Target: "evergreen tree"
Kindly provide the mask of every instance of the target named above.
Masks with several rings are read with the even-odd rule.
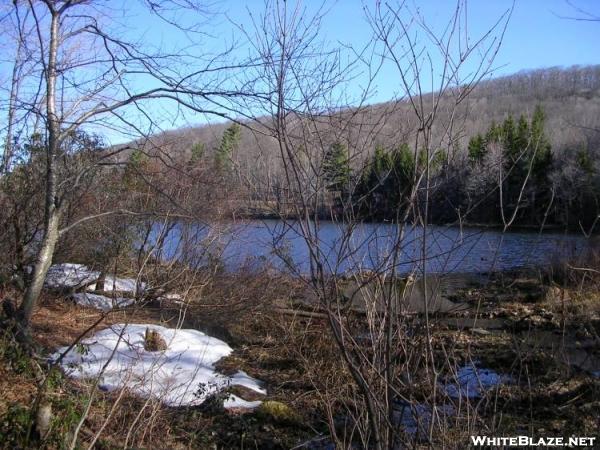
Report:
[[[329,148],[324,155],[323,164],[323,170],[328,190],[346,192],[348,189],[351,173],[349,163],[349,153],[347,147],[343,144],[339,142],[334,142]]]
[[[231,170],[231,164],[233,153],[238,147],[241,139],[241,127],[236,123],[234,123],[225,130],[222,137],[221,142],[215,153],[215,167],[218,173],[222,174]]]
[[[469,140],[468,152],[470,160],[483,161],[487,151],[485,147],[492,143],[499,143],[502,147],[502,167],[489,166],[486,170],[502,169],[502,179],[501,192],[505,217],[511,217],[516,210],[516,221],[529,224],[541,221],[549,202],[550,183],[549,174],[552,167],[552,154],[549,141],[545,134],[545,115],[541,106],[537,106],[530,120],[522,113],[516,123],[511,115],[507,116],[500,126],[492,123],[483,139],[479,134]],[[495,186],[489,186],[482,190],[480,185],[476,198],[471,197],[470,203],[480,205],[472,215],[480,221],[492,220],[500,210],[499,196],[492,202],[488,192]],[[473,178],[477,179],[477,173],[472,173]],[[498,164],[499,160],[491,163]]]
[[[394,160],[395,175],[398,183],[406,190],[412,186],[415,169],[415,163],[413,153],[405,142],[404,143],[395,151],[393,160]]]
[[[382,181],[384,177],[387,177],[387,173],[392,169],[393,163],[392,159],[389,153],[385,150],[383,146],[377,144],[372,160],[371,169],[372,173],[376,176],[377,180]]]
[[[403,144],[391,151],[386,151],[382,146],[377,146],[373,155],[368,165],[365,169],[356,189],[356,194],[362,200],[358,207],[361,212],[371,218],[385,218],[394,217],[397,210],[406,199],[412,187],[415,168],[414,156],[407,144]]]
[[[535,155],[532,168],[533,175],[539,181],[546,179],[552,164],[552,155],[551,146],[549,140],[545,134],[545,114],[541,106],[537,104],[531,122],[531,132],[532,154]]]
[[[508,162],[514,163],[518,156],[518,150],[516,146],[516,130],[514,121],[512,115],[509,115],[505,120],[502,125],[500,133],[501,139],[507,158]]]
[[[136,148],[131,154],[127,166],[137,168],[141,167],[147,158],[145,154],[140,150]]]
[[[481,134],[477,134],[477,135],[473,137],[469,140],[468,147],[468,155],[470,160],[474,162],[480,162],[483,158],[485,154],[486,150],[486,143],[484,138]]]
[[[377,195],[382,191],[387,175],[391,169],[391,165],[389,155],[381,145],[377,145],[373,155],[366,163],[356,187],[354,193],[356,197],[358,211],[364,214],[368,217],[373,217],[380,208],[377,204]]]
[[[199,142],[195,144],[194,144],[191,149],[191,154],[190,161],[192,164],[196,163],[201,160],[205,153],[205,145],[203,142]]]
[[[130,155],[123,174],[123,181],[127,188],[135,191],[140,189],[143,185],[143,181],[140,177],[141,172],[146,168],[148,160],[148,156],[139,149],[135,149]]]
[[[502,131],[501,127],[496,124],[494,120],[485,136],[485,143],[487,144],[500,142],[500,138],[502,133]]]
[[[514,144],[513,143],[514,150],[520,154],[522,152],[530,145],[530,135],[529,124],[525,116],[521,114],[518,122],[517,127]]]

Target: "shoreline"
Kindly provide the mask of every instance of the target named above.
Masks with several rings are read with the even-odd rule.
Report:
[[[547,224],[540,230],[540,224],[514,224],[509,227],[506,233],[514,233],[514,232],[547,234],[556,233],[563,233],[571,235],[579,235],[584,236],[580,229],[556,224]],[[226,216],[227,220],[238,221],[238,220],[253,221],[278,220],[289,220],[296,221],[300,220],[299,216],[294,214],[289,214],[283,215],[269,212],[249,214],[239,213],[234,212]],[[502,232],[504,226],[499,223],[487,223],[471,222],[453,223],[444,222],[446,223],[429,223],[430,226],[453,228],[467,228],[471,229],[476,228],[487,230]],[[364,218],[355,223],[378,225],[392,225],[395,223],[386,219],[381,220]],[[318,221],[336,223],[344,223],[342,218],[338,221],[332,220],[331,215],[317,215]],[[591,238],[600,235],[600,230],[591,233]],[[406,223],[410,225],[418,225],[413,222],[407,221]],[[315,216],[311,214],[311,219]]]

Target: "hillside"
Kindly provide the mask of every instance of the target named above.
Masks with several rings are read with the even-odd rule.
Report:
[[[429,148],[439,153],[432,175],[434,189],[430,217],[434,223],[451,223],[460,220],[470,223],[500,225],[506,219],[501,212],[515,214],[514,225],[537,227],[541,225],[574,228],[593,224],[600,208],[600,171],[598,154],[600,147],[600,66],[532,70],[481,82],[455,107],[459,89],[445,93],[438,106]],[[408,195],[413,176],[389,176],[396,171],[416,171],[418,167],[392,167],[404,143],[407,160],[413,159],[415,133],[419,125],[410,103],[407,99],[358,108],[348,108],[306,120],[297,115],[290,123],[295,128],[291,133],[304,165],[302,185],[318,194],[325,216],[342,209],[361,212],[367,220],[386,220],[391,218]],[[216,176],[213,185],[217,187],[210,196],[227,192],[230,208],[244,210],[243,215],[277,215],[283,210],[271,211],[274,202],[281,208],[281,195],[290,196],[286,201],[288,205],[296,203],[285,179],[283,162],[275,139],[269,135],[265,117],[256,122],[245,121],[246,126],[235,129],[226,123],[172,130],[151,138],[145,148],[148,153],[158,152],[174,161]],[[342,153],[337,156],[348,168],[348,176],[340,189],[353,199],[351,206],[336,205],[330,194],[322,192],[318,181],[326,169],[328,154],[336,145]],[[541,163],[531,140],[535,129],[543,141],[546,162]],[[218,168],[219,160],[227,159],[227,166],[237,174],[223,177]],[[473,158],[470,140],[474,137],[480,140],[479,157]],[[426,94],[423,104],[432,106],[434,94]],[[496,146],[485,139],[495,128]],[[499,175],[506,178],[502,181],[501,198],[497,195]],[[373,167],[387,167],[387,172],[373,173]],[[531,179],[527,174],[530,161],[535,169]],[[249,199],[260,202],[248,207]],[[235,142],[224,142],[233,137]],[[363,197],[357,204],[357,195]],[[526,189],[519,191],[524,182]]]
[[[455,120],[455,134],[460,148],[465,148],[469,137],[485,131],[493,122],[500,123],[511,113],[516,119],[520,114],[531,115],[536,105],[541,105],[546,114],[546,129],[554,152],[559,153],[565,150],[582,146],[596,147],[600,140],[600,136],[592,130],[600,128],[600,66],[553,68],[525,71],[512,75],[481,82],[460,107],[458,116]],[[356,130],[335,130],[336,138],[346,142],[352,152],[368,154],[369,147],[378,143],[388,146],[397,145],[414,131],[414,114],[406,100],[393,103],[376,104],[366,108],[361,118],[372,127],[365,126],[361,136],[356,136]],[[219,123],[172,130],[155,137],[154,144],[164,146],[173,155],[187,160],[190,156],[193,145],[199,142],[204,143],[208,153],[215,148],[228,124]],[[261,161],[277,158],[275,144],[261,134],[244,129],[238,151],[233,155],[240,166],[252,170]],[[442,117],[441,122],[446,122],[448,118]],[[438,135],[436,140],[443,141]]]

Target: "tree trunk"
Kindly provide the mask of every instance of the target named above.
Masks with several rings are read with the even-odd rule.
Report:
[[[38,252],[30,284],[28,286],[19,310],[19,316],[23,330],[27,332],[33,311],[39,297],[49,268],[51,264],[55,248],[59,238],[60,210],[60,203],[57,191],[55,161],[60,145],[60,124],[56,109],[57,52],[59,41],[60,14],[49,5],[51,15],[49,48],[48,46],[48,61],[46,67],[46,112],[47,116],[46,123],[48,136],[46,148],[46,183],[44,233]]]
[[[96,279],[95,290],[98,291],[104,291],[105,289],[106,271],[104,267],[103,267],[97,280]],[[112,288],[114,291],[114,286]]]
[[[59,235],[59,217],[56,212],[48,223],[45,234],[40,247],[31,279],[26,291],[20,307],[19,315],[22,326],[26,329],[29,325],[33,311],[41,292],[48,270],[51,265],[54,252]]]

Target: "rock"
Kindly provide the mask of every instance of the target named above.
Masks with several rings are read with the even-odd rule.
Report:
[[[270,401],[265,401],[258,407],[257,412],[260,415],[275,422],[282,423],[296,423],[300,420],[300,416],[289,406],[279,401],[269,400]]]
[[[473,328],[472,330],[471,328],[471,333],[479,335],[489,335],[491,334],[490,331],[480,328]]]
[[[41,439],[45,439],[49,431],[52,418],[52,409],[50,403],[42,403],[37,409],[35,426],[38,433]]]

